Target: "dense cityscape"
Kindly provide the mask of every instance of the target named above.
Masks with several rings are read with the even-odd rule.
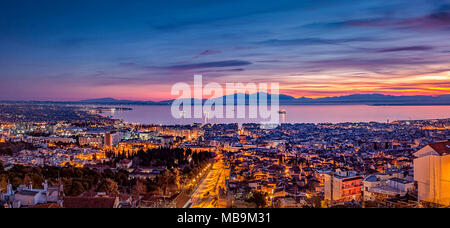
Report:
[[[136,209],[127,216],[125,210],[115,210],[106,217],[87,214],[65,213],[61,216],[18,213],[21,225],[42,223],[63,226],[97,226],[120,225],[118,223],[172,226],[181,225],[207,226],[250,225],[277,227],[302,226],[312,221],[323,226],[335,227],[343,224],[365,226],[344,209],[395,208],[450,208],[450,0],[126,0],[20,0],[0,0],[0,212],[5,221],[16,208],[29,213],[34,208],[87,208]],[[372,225],[385,226],[393,221],[402,226],[429,218],[422,213],[404,218],[396,213],[361,215]]]
[[[53,104],[10,103],[0,104],[0,207],[9,208],[232,208],[367,208],[376,207],[393,208],[446,207],[450,205],[450,186],[448,170],[450,147],[450,119],[389,121],[384,122],[299,124],[283,123],[273,129],[260,124],[228,124],[154,125],[132,124],[100,114],[105,107]]]

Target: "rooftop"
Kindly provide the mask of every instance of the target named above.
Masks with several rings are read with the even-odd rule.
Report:
[[[62,207],[55,203],[48,203],[46,204],[40,204],[30,207],[31,208],[62,208]]]
[[[116,197],[65,197],[64,200],[64,207],[67,208],[113,208],[116,201]]]
[[[40,193],[38,191],[26,190],[20,190],[20,191],[16,193],[17,196],[17,194],[21,195],[34,196]]]
[[[412,183],[414,181],[409,181],[404,179],[396,178],[391,178],[390,181],[393,181],[404,184]]]
[[[438,153],[441,155],[441,156],[450,154],[450,140],[446,140],[448,141],[443,141],[430,144],[428,145],[431,147]]]

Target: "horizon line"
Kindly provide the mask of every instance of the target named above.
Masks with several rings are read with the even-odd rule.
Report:
[[[153,102],[157,103],[161,102],[170,101],[177,99],[190,99],[188,98],[179,98],[156,100],[132,99],[109,97],[99,97],[97,98],[84,98],[65,100],[54,100],[54,98],[50,98],[49,100],[41,99],[42,100],[34,99],[0,99],[0,102],[79,102],[92,100],[111,99],[118,101],[123,101],[146,102]],[[379,95],[395,97],[417,97],[421,96],[430,97],[437,97],[446,95],[450,95],[450,93],[427,95],[420,94],[414,95],[396,95],[380,93],[356,93],[344,95],[328,96],[309,97],[305,96],[294,96],[286,94],[280,93],[277,95],[289,96],[295,99],[305,98],[314,100],[324,98],[336,98],[357,95]],[[202,100],[213,99],[228,96],[240,94],[250,95],[262,93],[265,93],[269,95],[274,95],[266,92],[246,93],[240,93],[228,94],[221,96],[207,98],[203,98]],[[191,97],[192,100],[196,98]]]

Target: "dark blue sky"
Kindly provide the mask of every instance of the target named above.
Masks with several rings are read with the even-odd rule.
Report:
[[[292,95],[314,97],[360,93],[411,94],[442,94],[450,92],[450,0],[394,0],[388,1],[370,0],[364,1],[334,0],[190,0],[150,1],[116,0],[34,0],[0,1],[0,99],[73,100],[86,98],[111,97],[126,99],[157,100],[169,98],[171,85],[178,81],[191,82],[193,74],[201,73],[207,81],[222,82],[264,82],[277,81],[281,83],[281,92]]]

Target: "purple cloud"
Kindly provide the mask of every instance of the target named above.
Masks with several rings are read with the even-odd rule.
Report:
[[[378,52],[383,52],[381,53],[388,52],[394,52],[411,51],[423,51],[432,50],[433,48],[434,47],[426,46],[406,46],[404,47],[390,48],[378,50]]]
[[[390,27],[404,29],[419,30],[442,29],[450,29],[450,15],[449,11],[445,7],[441,7],[441,9],[437,10],[426,15],[414,18],[401,19],[397,18],[377,18],[356,20],[352,20],[336,23],[337,24],[360,27]]]
[[[371,70],[369,71],[383,73],[379,71],[385,66],[398,66],[402,65],[404,66],[413,65],[417,65],[430,64],[441,63],[436,60],[428,60],[409,58],[394,58],[372,59],[362,59],[344,58],[341,59],[334,59],[311,61],[307,62],[308,66],[315,68],[326,69],[341,68],[339,69],[346,68],[353,68]]]
[[[228,67],[232,67],[249,65],[253,64],[251,62],[239,60],[229,60],[227,61],[207,62],[202,63],[190,64],[176,65],[165,67],[166,69],[177,70],[189,70],[196,69],[211,68]]]
[[[121,66],[129,67],[132,66],[136,66],[137,64],[133,62],[123,62],[118,64]]]
[[[256,44],[262,45],[275,46],[285,46],[306,45],[314,45],[327,44],[336,45],[345,43],[356,42],[364,42],[379,41],[379,39],[368,37],[360,37],[359,38],[355,38],[333,39],[328,39],[314,38],[292,39],[286,40],[274,39],[257,42]]]
[[[218,54],[222,53],[220,52],[222,51],[214,50],[206,50],[200,53],[196,56],[193,58],[198,58],[204,56],[208,56]]]

